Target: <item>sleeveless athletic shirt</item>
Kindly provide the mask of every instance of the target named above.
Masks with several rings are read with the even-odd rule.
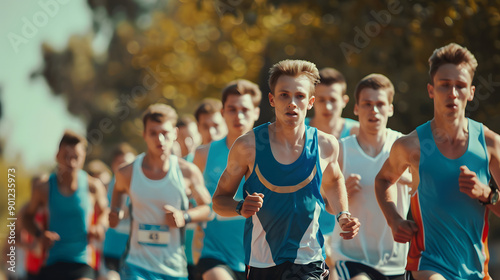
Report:
[[[142,164],[145,154],[143,153],[137,157],[133,164],[133,172],[130,185],[130,198],[132,206],[132,216],[131,235],[128,254],[126,262],[151,272],[176,277],[187,277],[187,265],[184,250],[184,230],[177,228],[169,228],[165,223],[165,213],[162,207],[167,204],[181,210],[187,210],[188,202],[182,173],[180,169],[177,156],[169,155],[170,165],[168,172],[161,180],[151,180],[145,176],[142,169]]]
[[[377,269],[383,274],[388,276],[399,275],[405,273],[406,260],[409,244],[398,243],[394,241],[391,231],[378,204],[375,193],[374,180],[389,155],[393,144],[403,134],[386,128],[386,139],[381,151],[374,157],[367,155],[358,143],[356,134],[341,140],[343,156],[343,174],[345,178],[353,174],[357,174],[361,176],[360,184],[361,190],[349,200],[349,210],[356,215],[362,225],[357,236],[351,240],[344,240],[339,237],[340,227],[335,228],[331,243],[326,245],[332,248],[332,259],[359,262]],[[397,183],[397,211],[403,217],[407,216],[410,204],[409,186]]]
[[[242,216],[233,217],[229,218],[216,215],[213,221],[208,221],[205,229],[204,246],[201,254],[201,258],[214,258],[227,264],[232,270],[241,272],[245,271],[244,252],[243,239],[245,220]],[[226,138],[211,142],[207,158],[206,167],[203,173],[206,186],[212,196],[215,191],[220,177],[226,166],[229,152],[226,142]],[[244,180],[242,180],[234,199],[238,200],[243,199],[243,186]]]
[[[88,174],[81,169],[78,173],[78,188],[73,194],[66,196],[60,193],[58,187],[57,176],[54,172],[49,178],[49,197],[48,201],[49,219],[48,230],[55,232],[60,236],[60,240],[55,242],[53,246],[50,248],[46,265],[50,265],[58,262],[81,263],[89,263],[87,247],[88,243],[87,237],[88,229],[90,224],[93,207],[91,206],[88,182]]]
[[[487,149],[482,124],[468,118],[469,137],[467,150],[462,156],[456,159],[449,159],[442,155],[436,145],[432,134],[430,121],[416,128],[420,144],[420,155],[419,172],[420,180],[417,191],[412,198],[411,204],[412,214],[419,228],[411,243],[408,261],[407,270],[431,270],[439,273],[447,279],[489,279],[487,268],[489,257],[487,242],[488,227],[488,209],[464,193],[460,192],[458,182],[460,171],[460,166],[465,165],[472,171],[476,173],[480,181],[484,184],[488,184],[490,178]]]
[[[324,261],[323,237],[319,229],[318,219],[321,211],[324,207],[324,202],[320,193],[320,188],[322,173],[318,151],[318,142],[317,129],[306,126],[304,146],[302,153],[295,162],[287,165],[281,164],[273,157],[269,139],[268,122],[254,129],[256,151],[254,169],[244,185],[245,193],[264,193],[263,205],[259,212],[246,220],[244,237],[245,251],[245,261],[249,266],[261,268],[269,267],[281,264],[287,261],[298,264],[306,264],[316,261]]]

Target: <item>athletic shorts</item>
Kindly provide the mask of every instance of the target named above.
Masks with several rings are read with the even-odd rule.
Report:
[[[108,270],[119,271],[120,269],[120,258],[116,258],[112,257],[104,256],[104,260],[105,268]]]
[[[44,280],[70,280],[82,278],[96,279],[96,271],[88,265],[83,263],[76,263],[58,262],[48,266],[42,267],[39,279]]]
[[[225,269],[231,276],[233,280],[245,280],[246,276],[245,272],[234,271],[224,262],[214,258],[201,258],[198,263],[197,266],[197,275],[196,279],[202,279],[202,275],[206,272],[213,268],[218,267]],[[227,279],[230,280],[232,279]]]
[[[201,278],[196,278],[196,276],[197,270],[196,265],[192,264],[188,264],[187,266],[188,274],[188,280],[196,280],[200,279],[201,280]]]
[[[327,280],[329,276],[329,272],[328,268],[325,263],[326,262],[318,261],[307,264],[295,264],[290,262],[286,262],[272,267],[266,268],[258,268],[247,266],[246,269],[247,279],[256,280]]]
[[[188,277],[174,277],[154,272],[149,271],[137,266],[127,263],[125,263],[121,272],[120,273],[121,280],[188,280]]]
[[[337,261],[335,266],[338,277],[339,280],[347,280],[360,274],[364,274],[372,280],[405,280],[404,274],[401,275],[387,276],[383,274],[374,268],[361,263],[349,261]]]

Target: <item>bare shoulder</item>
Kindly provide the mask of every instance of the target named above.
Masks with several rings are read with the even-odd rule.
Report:
[[[252,130],[237,138],[237,140],[232,144],[234,145],[230,148],[233,153],[237,153],[237,155],[242,156],[246,156],[255,155],[256,143],[255,138],[255,134],[253,130]]]
[[[322,158],[337,158],[337,157],[339,153],[339,143],[336,137],[330,134],[325,133],[319,130],[318,131],[318,144]]]
[[[178,163],[182,173],[185,178],[189,178],[194,175],[196,174],[196,175],[200,172],[197,166],[193,163],[189,162],[184,159],[180,157],[178,157]]]
[[[416,130],[415,130],[410,133],[399,138],[394,142],[392,149],[397,152],[410,153],[419,152],[420,150],[420,145],[418,135]]]
[[[208,153],[210,148],[210,144],[205,144],[207,145],[202,145],[197,147],[194,155],[193,162],[200,170],[204,170],[206,162],[208,157]]]
[[[119,168],[115,175],[116,177],[122,180],[125,180],[129,182],[131,179],[133,171],[133,165],[135,161],[132,161],[134,162],[122,166],[122,167]]]
[[[485,140],[488,147],[492,147],[497,149],[500,148],[500,135],[496,133],[495,132],[484,125],[484,130]]]
[[[207,157],[210,146],[210,144],[205,144],[207,145],[201,145],[196,148],[195,153],[195,157],[197,156],[201,156],[206,158]]]

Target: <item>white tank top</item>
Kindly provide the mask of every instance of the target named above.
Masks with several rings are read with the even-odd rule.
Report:
[[[345,178],[353,174],[357,174],[361,176],[360,184],[362,189],[349,200],[349,211],[360,220],[361,226],[358,234],[353,240],[344,240],[339,237],[340,226],[336,226],[330,244],[333,261],[345,260],[359,262],[375,268],[385,275],[389,276],[403,274],[405,270],[408,247],[408,243],[404,244],[394,242],[391,231],[378,204],[375,194],[374,179],[389,155],[392,146],[396,139],[402,136],[402,134],[387,128],[387,137],[381,152],[375,157],[368,156],[359,145],[355,135],[341,139],[343,155],[343,174]],[[398,191],[397,210],[402,217],[406,217],[409,209],[410,198],[409,187],[398,183]]]
[[[126,262],[144,269],[153,272],[175,277],[187,277],[187,264],[184,249],[184,229],[170,228],[166,225],[163,206],[168,204],[178,209],[186,210],[188,206],[188,200],[186,195],[183,176],[178,163],[178,158],[170,154],[170,168],[165,177],[159,180],[152,180],[146,177],[142,170],[142,164],[145,154],[143,153],[137,157],[133,164],[133,172],[130,185],[130,196],[132,208],[132,228],[128,254]]]

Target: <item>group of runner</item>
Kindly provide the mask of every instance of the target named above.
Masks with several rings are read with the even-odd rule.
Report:
[[[106,190],[104,183],[82,170],[86,154],[86,139],[69,131],[63,135],[56,158],[58,167],[53,174],[35,181],[30,202],[23,214],[24,227],[48,252],[38,279],[97,279],[96,271],[88,262],[92,240],[104,240],[104,262],[106,269],[120,274],[121,279],[420,279],[491,279],[488,272],[488,212],[500,216],[499,190],[490,184],[490,179],[500,180],[500,136],[480,123],[465,117],[465,104],[473,99],[475,88],[472,83],[477,64],[476,58],[465,48],[453,43],[434,51],[430,59],[430,80],[427,91],[434,104],[434,118],[407,135],[387,128],[387,122],[394,112],[393,102],[395,90],[389,78],[375,72],[361,79],[354,90],[354,112],[359,121],[340,117],[348,101],[345,78],[334,68],[317,69],[313,63],[301,60],[286,60],[276,63],[270,70],[268,99],[275,112],[275,121],[253,128],[259,117],[262,92],[255,83],[243,79],[230,82],[222,91],[221,100],[205,99],[194,114],[194,121],[188,117],[178,118],[175,109],[165,104],[151,104],[143,114],[143,136],[148,150],[135,157],[124,151],[113,154],[112,170],[114,175]],[[44,229],[35,217],[40,209],[48,209],[48,222]],[[306,118],[306,113],[315,106],[314,118]],[[101,278],[113,277],[100,271]],[[412,220],[407,219],[411,207]]]

